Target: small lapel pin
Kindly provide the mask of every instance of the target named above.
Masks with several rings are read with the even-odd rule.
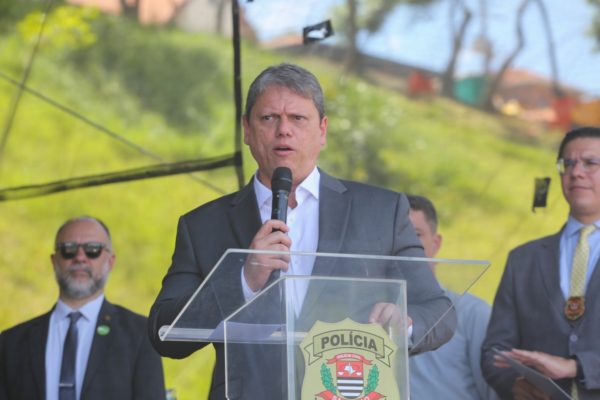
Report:
[[[110,327],[106,325],[99,325],[96,330],[99,335],[103,336],[107,335],[110,331]]]

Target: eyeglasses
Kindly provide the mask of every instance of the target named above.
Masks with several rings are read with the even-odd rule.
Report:
[[[77,254],[79,248],[82,247],[87,258],[92,259],[98,258],[101,254],[103,249],[109,251],[108,246],[102,243],[98,242],[87,242],[83,243],[71,242],[63,242],[56,245],[56,250],[59,251],[63,259],[73,259]]]
[[[600,157],[586,157],[588,158],[574,159],[566,159],[560,158],[557,162],[557,167],[559,174],[563,175],[573,170],[573,169],[579,162],[584,172],[588,173],[592,173],[600,169]]]

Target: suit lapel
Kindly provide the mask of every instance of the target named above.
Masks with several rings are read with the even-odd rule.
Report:
[[[99,366],[104,365],[106,356],[109,352],[112,346],[113,341],[117,334],[113,328],[115,315],[115,307],[106,300],[104,300],[94,329],[94,335],[82,387],[82,399],[87,388],[91,383]],[[105,326],[109,329],[104,329],[105,334],[98,334],[97,328],[101,326]]]
[[[253,185],[253,177],[249,183],[234,195],[230,203],[230,207],[227,211],[227,217],[230,229],[233,234],[233,241],[236,243],[231,247],[241,249],[248,249],[253,238],[261,226],[261,221]],[[240,307],[245,301],[243,297],[240,278],[240,263],[231,258],[220,261],[219,273],[212,278],[213,282],[212,287],[218,300],[222,318],[226,318],[234,311]],[[215,284],[216,279],[224,279],[229,284]]]
[[[252,239],[261,226],[261,221],[252,180],[235,195],[231,203],[231,207],[228,214],[229,218],[229,223],[239,244],[239,248],[244,249],[249,248]]]
[[[351,206],[351,199],[343,194],[347,189],[340,181],[320,171],[321,176],[320,180],[319,209],[319,238],[317,252],[322,253],[339,253],[342,249],[347,229]],[[338,263],[335,259],[322,257],[318,257],[315,262],[313,269],[312,276],[334,276],[333,271]],[[326,285],[310,285],[306,295],[302,310],[303,315],[317,307],[318,299]]]
[[[555,309],[563,310],[562,309],[565,303],[564,297],[560,288],[560,268],[559,264],[560,244],[560,232],[545,239],[541,244],[542,250],[540,253],[540,261],[538,265],[539,272],[547,294]]]
[[[565,302],[560,285],[560,269],[559,265],[560,243],[560,232],[543,240],[541,244],[542,249],[540,259],[537,266],[547,295],[553,305],[552,309],[559,311],[562,315],[562,312]]]
[[[29,334],[29,342],[32,367],[32,373],[34,377],[37,397],[41,399],[46,397],[45,388],[46,383],[45,378],[45,352],[51,312],[44,315],[33,328]]]
[[[321,172],[319,208],[319,242],[317,251],[324,253],[340,253],[346,232],[351,206],[351,200],[343,194],[347,189],[340,181],[320,171]],[[315,268],[320,275],[320,268],[325,268],[324,272],[327,273],[327,266],[319,265],[318,260]],[[325,263],[324,264],[329,265],[332,263]]]

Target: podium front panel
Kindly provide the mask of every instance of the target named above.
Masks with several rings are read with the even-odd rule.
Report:
[[[224,343],[226,359],[226,392],[229,399],[275,398],[279,399],[366,398],[408,399],[408,356],[410,352],[427,350],[435,340],[436,330],[446,329],[454,316],[451,303],[441,287],[461,295],[482,276],[490,264],[482,261],[394,257],[367,255],[253,251],[229,249],[191,298],[171,325],[162,327],[160,333],[161,340]],[[243,282],[244,269],[248,265],[269,270],[283,263],[288,270],[273,273],[264,288],[254,294]],[[310,275],[297,274],[293,269],[299,263],[313,267]],[[439,281],[439,286],[432,277],[434,268]],[[432,314],[430,305],[434,302],[437,309]]]
[[[345,398],[373,398],[408,399],[408,354],[405,281],[388,279],[283,276],[225,320],[224,331],[226,366],[227,397],[231,399],[250,399],[269,398],[286,399]],[[369,323],[375,310],[389,321],[385,324]]]

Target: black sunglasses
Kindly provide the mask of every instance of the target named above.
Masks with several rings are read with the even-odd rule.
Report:
[[[83,243],[71,242],[63,242],[56,245],[56,250],[59,251],[63,259],[70,259],[74,258],[77,254],[79,247],[82,247],[87,258],[92,259],[98,258],[101,254],[103,249],[108,249],[107,245],[99,242],[87,242]]]

